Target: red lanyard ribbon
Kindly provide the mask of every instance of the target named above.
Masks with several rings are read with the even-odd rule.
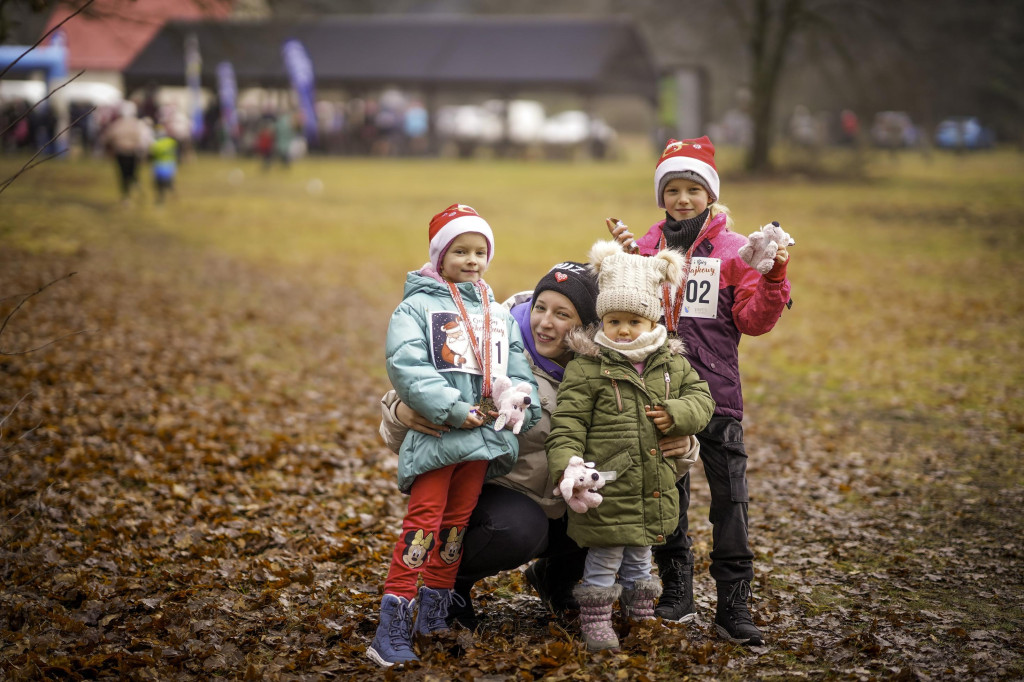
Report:
[[[487,284],[481,279],[474,283],[480,291],[483,311],[483,346],[482,351],[472,327],[472,324],[458,288],[454,283],[445,280],[449,290],[463,320],[474,355],[481,370],[483,377],[482,397],[489,397],[492,391],[491,362],[491,332],[490,309]]]
[[[709,224],[711,218],[710,213],[697,237],[686,252],[682,281],[674,297],[672,293],[672,285],[666,283],[662,285],[662,301],[667,331],[672,334],[677,334],[677,324],[685,297],[685,290],[690,268],[691,258],[694,251]],[[658,244],[659,252],[667,247],[667,239],[662,231]]]

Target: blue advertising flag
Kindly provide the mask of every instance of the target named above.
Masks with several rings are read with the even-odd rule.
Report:
[[[197,36],[193,33],[189,33],[185,40],[185,66],[186,84],[188,95],[188,110],[191,122],[191,134],[193,140],[198,140],[204,135],[204,122],[201,93],[201,73],[202,63]]]
[[[236,106],[237,94],[237,85],[233,67],[230,62],[225,61],[219,63],[216,68],[218,83],[218,91],[221,113],[221,121],[224,133],[231,138],[237,137],[238,131],[238,119]]]
[[[297,96],[303,119],[305,135],[308,141],[314,141],[317,135],[317,125],[314,104],[314,77],[312,64],[307,52],[301,42],[293,38],[284,42],[282,46],[282,54],[286,70],[293,88]]]

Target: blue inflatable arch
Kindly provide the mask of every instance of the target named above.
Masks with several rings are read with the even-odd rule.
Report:
[[[54,87],[68,76],[66,35],[58,31],[52,35],[49,45],[32,48],[26,46],[0,45],[0,72],[10,67],[3,77],[43,70],[48,92],[52,92]],[[67,125],[67,116],[66,107],[54,106],[58,122],[58,131]],[[54,143],[56,152],[61,153],[67,150],[67,136],[65,132]],[[49,99],[43,106],[50,104]]]

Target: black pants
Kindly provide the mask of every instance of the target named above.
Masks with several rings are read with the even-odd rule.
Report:
[[[118,174],[119,186],[122,198],[127,198],[137,181],[137,177],[138,157],[134,154],[122,154],[118,153],[115,157],[118,170]]]
[[[753,581],[753,554],[748,541],[748,495],[746,475],[747,456],[744,449],[742,425],[737,420],[727,417],[716,416],[697,437],[700,444],[700,454],[711,495],[709,519],[712,525],[712,544],[710,574],[718,582],[732,582],[740,580]],[[687,515],[690,497],[690,477],[688,473],[676,483],[680,498],[680,515],[678,529],[668,537],[665,544],[654,548],[655,561],[678,558],[689,564],[693,564],[692,541],[688,533],[689,528]]]
[[[496,484],[486,484],[483,488],[469,522],[463,546],[463,555],[456,580],[456,590],[465,595],[476,581],[508,570],[512,570],[538,557],[550,557],[558,560],[557,564],[571,574],[578,570],[577,580],[581,576],[586,554],[566,533],[567,518],[549,519],[538,504],[524,494]]]

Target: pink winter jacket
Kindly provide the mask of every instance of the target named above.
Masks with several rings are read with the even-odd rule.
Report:
[[[678,321],[678,332],[686,347],[688,360],[707,383],[716,404],[715,415],[726,416],[741,420],[743,415],[743,403],[738,361],[738,347],[741,335],[758,336],[773,329],[790,299],[790,283],[787,279],[777,283],[769,281],[739,257],[738,250],[748,240],[726,228],[726,214],[720,213],[711,219],[696,239],[693,256],[722,259],[717,319],[680,317]],[[651,227],[648,232],[636,241],[641,253],[648,256],[657,253],[664,220]]]

